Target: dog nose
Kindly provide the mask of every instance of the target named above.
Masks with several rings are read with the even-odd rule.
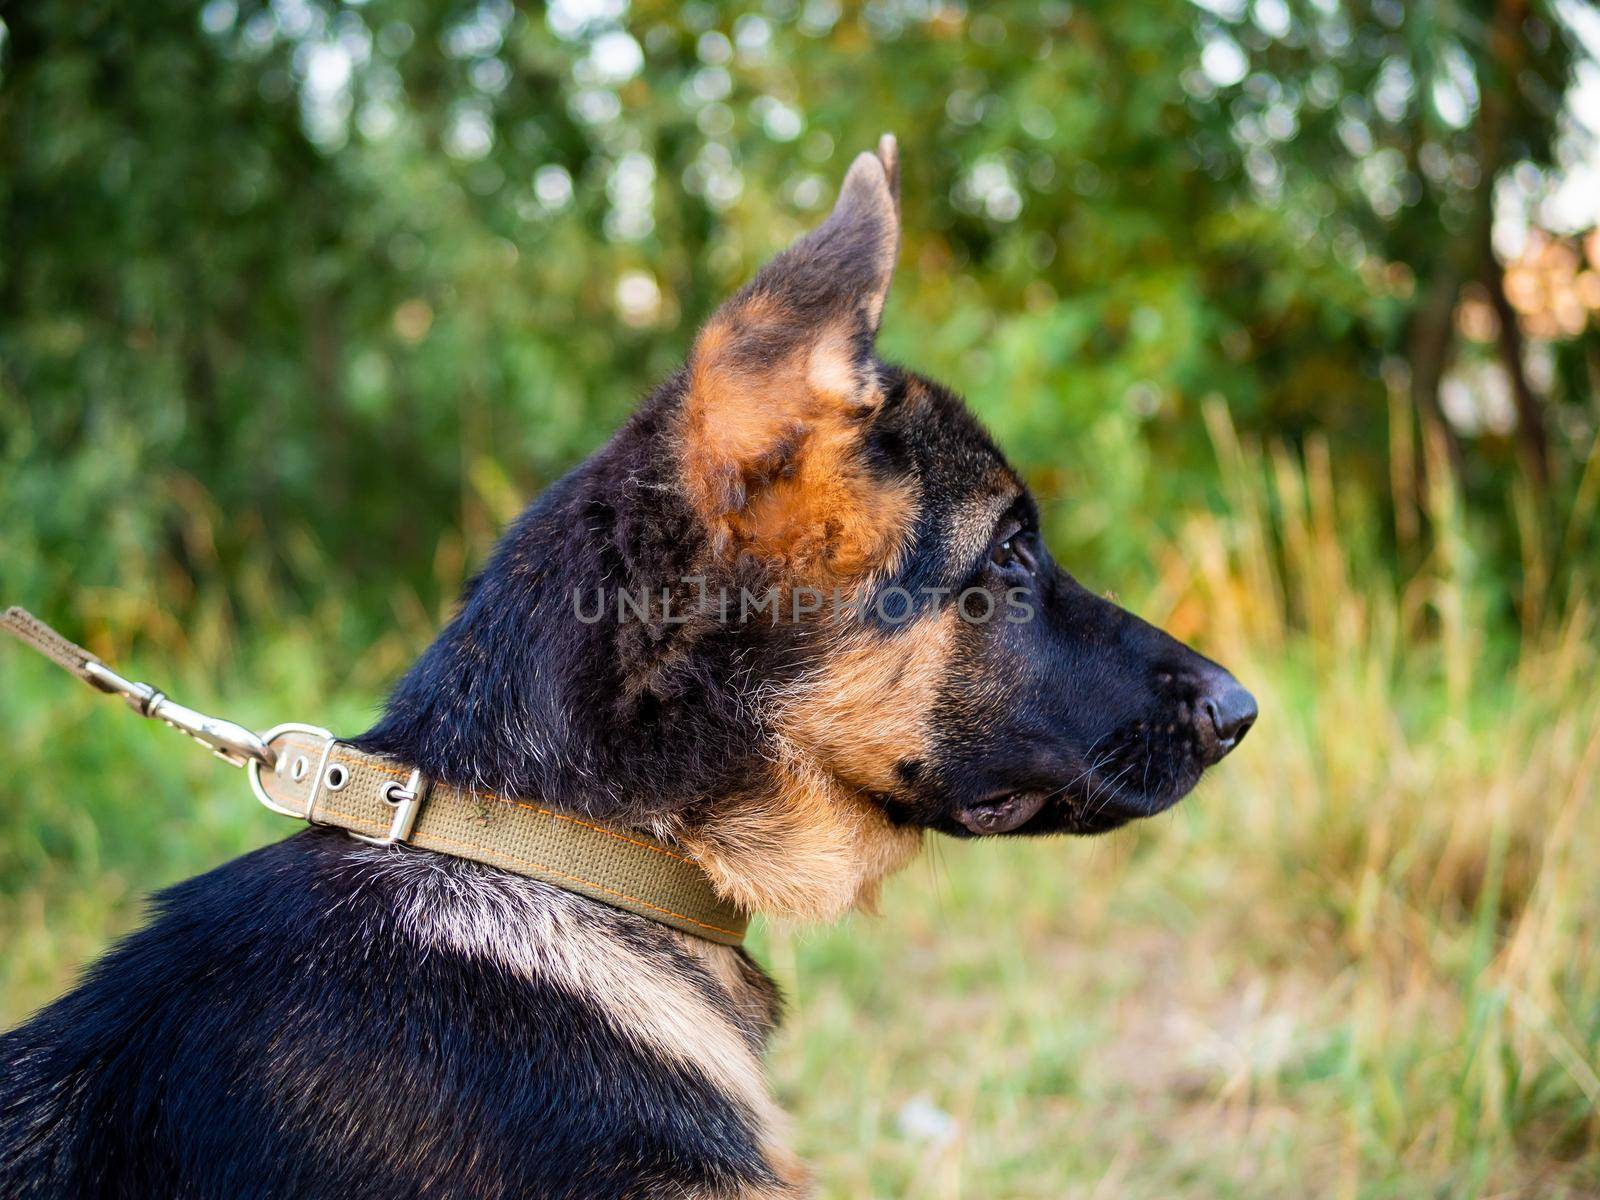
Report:
[[[1252,694],[1229,675],[1223,675],[1199,701],[1199,706],[1209,719],[1216,738],[1216,760],[1227,754],[1242,740],[1257,718],[1258,710],[1256,701]]]

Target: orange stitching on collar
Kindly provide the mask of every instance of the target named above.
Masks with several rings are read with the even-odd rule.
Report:
[[[690,865],[698,865],[695,860],[676,853],[662,846],[633,838],[618,832],[589,822],[577,817],[544,808],[519,800],[509,801],[522,808],[559,820],[568,821],[614,838],[667,856]]]

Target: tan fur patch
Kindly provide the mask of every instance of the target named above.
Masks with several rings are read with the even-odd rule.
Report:
[[[844,631],[819,667],[780,696],[773,712],[773,724],[787,744],[856,791],[891,793],[898,788],[897,763],[927,756],[930,712],[947,667],[959,616],[953,607],[889,631],[867,628]]]
[[[857,906],[872,907],[881,881],[907,864],[921,847],[921,831],[893,826],[878,806],[809,764],[798,761],[775,768],[773,788],[760,794],[734,798],[721,804],[706,822],[680,834],[679,840],[696,858],[720,893],[750,910],[800,921],[832,921]]]
[[[765,982],[765,978],[755,971],[735,948],[674,930],[672,935],[685,953],[698,960],[727,996],[731,1005],[741,1019],[752,1029],[769,1031],[776,1026],[779,1014],[773,1006],[776,1002],[775,992],[754,983],[753,978]]]
[[[768,791],[723,802],[700,826],[677,834],[723,894],[746,908],[799,920],[829,921],[858,906],[871,908],[883,880],[909,863],[923,844],[920,831],[894,825],[870,795],[892,793],[898,788],[897,763],[927,757],[930,713],[946,664],[958,615],[950,610],[895,631],[861,630],[842,633],[821,666],[769,704],[769,721],[780,746]]]
[[[846,330],[835,325],[810,350],[806,364],[806,382],[815,397],[830,404],[841,407],[855,406],[863,410],[876,409],[879,400],[874,391],[866,391],[859,379]]]
[[[774,301],[758,294],[713,319],[696,342],[681,427],[680,460],[686,492],[720,552],[750,551],[771,566],[782,582],[824,584],[852,581],[892,561],[905,540],[915,506],[911,483],[874,480],[861,460],[861,438],[867,421],[883,400],[876,378],[862,378],[868,368],[855,363],[849,327],[841,323],[796,343]],[[785,347],[775,361],[767,361],[763,346]]]
[[[1021,486],[1010,473],[997,474],[992,483],[992,489],[969,498],[950,515],[947,551],[953,561],[964,562],[975,560],[987,550],[998,520],[1016,501],[1021,493]]]

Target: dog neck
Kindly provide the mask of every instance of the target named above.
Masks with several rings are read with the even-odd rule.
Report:
[[[855,908],[874,911],[882,881],[908,864],[922,847],[921,831],[892,824],[878,804],[852,792],[816,767],[800,761],[780,765],[774,787],[711,804],[703,818],[692,824],[679,822],[661,832],[691,852],[718,892],[746,911],[806,922],[833,921]]]
[[[447,783],[541,803],[620,829],[642,830],[692,853],[722,896],[747,912],[809,922],[835,920],[856,907],[872,908],[882,880],[911,861],[922,844],[920,831],[892,824],[880,806],[817,765],[809,755],[757,730],[749,730],[739,750],[730,741],[725,757],[754,759],[725,769],[707,752],[698,788],[666,769],[651,775],[647,747],[630,756],[626,732],[618,732],[614,745],[580,739],[573,727],[601,723],[594,713],[581,721],[555,696],[550,665],[519,659],[492,672],[481,668],[479,647],[494,644],[491,634],[466,623],[476,610],[469,605],[399,685],[382,722],[354,743],[361,749],[389,756]],[[771,741],[765,753],[751,753],[750,741]]]

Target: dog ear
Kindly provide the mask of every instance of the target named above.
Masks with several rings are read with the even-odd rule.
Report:
[[[901,535],[908,501],[905,488],[872,477],[862,457],[862,436],[883,399],[873,347],[894,267],[899,238],[897,146],[893,137],[885,134],[876,152],[858,155],[844,181],[837,204],[824,223],[778,256],[705,324],[690,355],[681,430],[681,470],[688,498],[708,529],[716,553],[748,551],[799,578],[854,576],[886,558]]]
[[[898,147],[892,135],[885,134],[875,153],[863,152],[857,156],[845,178],[835,208],[821,226],[798,241],[764,268],[746,291],[717,315],[728,315],[741,298],[761,293],[792,306],[795,315],[825,320],[848,312],[858,317],[861,331],[871,338],[877,332],[897,257],[900,228],[898,205],[899,177]]]

